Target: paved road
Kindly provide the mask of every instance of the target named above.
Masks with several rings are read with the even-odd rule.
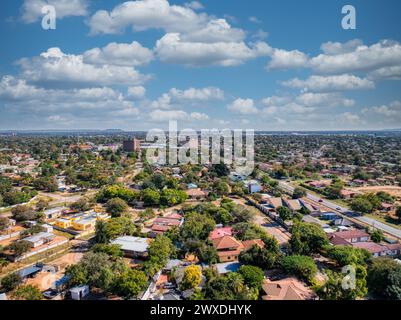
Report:
[[[401,230],[390,226],[384,223],[378,221],[372,218],[361,216],[345,207],[339,205],[322,198],[316,196],[312,194],[307,193],[307,198],[313,201],[317,202],[321,201],[320,203],[331,209],[336,212],[346,216],[346,217],[350,217],[364,224],[366,224],[372,227],[380,230],[397,238],[401,239]],[[282,181],[279,182],[280,187],[286,191],[293,192],[294,188],[289,183]]]

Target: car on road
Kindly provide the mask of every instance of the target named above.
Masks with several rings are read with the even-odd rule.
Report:
[[[319,199],[318,202],[321,203],[324,201],[321,199]]]
[[[340,207],[336,207],[336,210],[341,211],[341,208]]]

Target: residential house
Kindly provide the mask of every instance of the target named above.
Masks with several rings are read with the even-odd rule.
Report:
[[[184,220],[182,216],[181,215],[176,213],[173,213],[166,216],[156,218],[153,222],[151,229],[148,234],[149,237],[155,237],[159,234],[163,234],[164,233],[173,227],[180,227],[182,224]]]
[[[47,243],[51,242],[55,237],[56,236],[52,233],[45,232],[41,232],[39,233],[23,239],[23,240],[27,242],[32,246],[30,247],[35,248]]]
[[[312,215],[319,214],[321,213],[320,208],[309,203],[301,199],[299,199],[300,204],[309,211]]]
[[[327,187],[327,186],[331,184],[330,183],[329,181],[312,181],[307,183],[308,185],[314,188],[319,189]]]
[[[191,200],[196,201],[205,200],[209,194],[209,192],[207,191],[202,190],[199,188],[195,189],[186,190],[186,193],[190,201]]]
[[[326,223],[310,215],[305,215],[302,217],[302,221],[308,223],[313,223],[318,225],[322,227],[323,228],[329,227]]]
[[[276,209],[282,206],[283,206],[283,202],[281,198],[282,197],[274,197],[267,199],[267,203],[273,208]]]
[[[111,243],[114,244],[121,246],[121,249],[126,257],[135,258],[139,257],[143,258],[147,257],[147,251],[149,246],[150,240],[151,239],[128,236],[122,236],[112,241]]]
[[[264,244],[262,240],[258,239],[243,241],[238,240],[231,236],[224,236],[219,238],[212,240],[213,245],[216,249],[219,257],[220,262],[226,262],[237,261],[240,253],[245,250],[250,249],[253,245],[257,245],[264,248]]]
[[[221,228],[216,228],[210,233],[209,238],[211,240],[213,240],[224,237],[225,236],[232,236],[233,234],[233,232],[231,227],[219,227]]]
[[[337,245],[348,245],[353,243],[362,242],[367,242],[370,240],[370,236],[367,232],[360,230],[355,229],[355,230],[342,231],[334,233],[330,235],[329,240],[332,244]]]
[[[248,190],[248,192],[252,194],[252,193],[256,193],[261,191],[262,189],[262,187],[258,181],[254,180],[245,180],[247,181],[243,181],[244,185]]]
[[[386,203],[382,203],[381,206],[381,211],[385,212],[389,212],[394,210],[395,208],[396,207],[392,204]]]
[[[276,281],[265,279],[262,285],[262,288],[265,293],[262,297],[263,300],[316,300],[317,298],[316,294],[309,288],[305,286],[302,282],[292,276],[291,278],[288,278]]]
[[[352,246],[355,247],[367,250],[368,251],[375,257],[386,256],[396,256],[400,255],[401,251],[401,244],[396,243],[394,244],[385,244],[385,245],[372,242],[360,242],[358,243],[353,243]]]
[[[44,215],[46,219],[54,219],[58,218],[63,214],[67,212],[67,208],[65,207],[59,207],[50,209],[44,211]]]
[[[64,229],[67,229],[71,227],[72,225],[72,221],[71,219],[63,218],[59,218],[54,222],[54,226]]]
[[[347,200],[350,199],[359,194],[359,193],[353,191],[347,190],[342,190],[341,189],[340,194],[342,198]]]
[[[83,218],[75,220],[72,221],[72,227],[74,230],[81,231],[87,231],[92,229],[95,228],[96,223],[97,221],[96,217],[83,217]]]
[[[291,210],[293,211],[297,211],[301,210],[302,207],[300,201],[296,199],[284,199],[284,202],[287,207]]]

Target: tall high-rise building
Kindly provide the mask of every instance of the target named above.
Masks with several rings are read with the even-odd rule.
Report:
[[[134,138],[132,139],[131,139],[123,141],[123,151],[126,152],[139,152],[141,147],[140,142],[141,141],[135,138]]]

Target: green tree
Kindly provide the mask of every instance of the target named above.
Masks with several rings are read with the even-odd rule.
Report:
[[[302,198],[306,196],[306,191],[303,189],[298,187],[294,189],[292,197],[293,199],[297,199]]]
[[[394,203],[395,199],[388,193],[383,191],[379,191],[376,195],[380,200],[382,202],[389,203],[391,203],[389,204]]]
[[[161,194],[160,199],[160,204],[166,206],[174,206],[182,203],[187,199],[187,195],[184,191],[180,190],[172,189],[164,189]]]
[[[345,278],[346,274],[334,272],[330,270],[326,270],[327,279],[324,285],[316,289],[316,292],[322,300],[354,300],[358,298],[363,298],[367,293],[366,279],[367,273],[365,267],[358,265],[355,268],[355,279],[350,281],[355,281],[355,283],[351,285]]]
[[[333,181],[330,186],[326,187],[325,189],[325,193],[329,199],[337,199],[341,198],[341,192],[344,186],[344,183],[340,180],[333,180]]]
[[[95,229],[95,242],[98,243],[108,243],[110,239],[109,238],[107,232],[107,223],[104,221],[99,220],[99,221],[96,222]]]
[[[113,198],[109,200],[108,199],[106,206],[106,211],[112,215],[112,217],[121,217],[121,216],[128,208],[128,207],[127,203],[123,200],[119,198]]]
[[[383,241],[384,239],[384,235],[382,231],[377,229],[373,231],[372,231],[370,235],[373,242],[374,241],[375,243],[379,243]]]
[[[230,190],[229,186],[226,182],[219,180],[220,181],[216,181],[213,185],[213,190],[217,195],[222,196],[227,196]]]
[[[48,201],[44,199],[39,199],[37,203],[36,204],[36,210],[39,211],[44,211],[48,206],[49,205],[49,201]]]
[[[36,220],[38,216],[30,207],[24,205],[20,205],[15,207],[12,209],[12,216],[15,220],[19,221]]]
[[[240,274],[235,272],[231,272],[223,276],[214,277],[207,282],[205,289],[205,298],[212,300],[256,300],[258,297],[258,290],[254,288],[248,288],[244,282],[244,280]]]
[[[264,278],[264,273],[262,269],[258,267],[249,265],[242,265],[239,270],[239,275],[240,273],[243,278],[245,283],[249,288],[255,288],[259,290],[261,289]]]
[[[19,287],[14,291],[13,291],[11,295],[13,299],[18,300],[42,300],[42,294],[38,287],[31,285],[24,285]]]
[[[88,283],[88,276],[87,271],[83,265],[81,264],[72,264],[66,268],[65,274],[69,277],[69,285],[73,286],[78,285],[84,285]]]
[[[228,176],[230,173],[230,171],[226,164],[220,163],[222,164],[216,164],[212,165],[211,172],[217,175],[217,177],[221,177]]]
[[[49,192],[56,192],[58,189],[58,185],[56,180],[52,177],[39,177],[41,178],[37,178],[33,183],[33,187],[37,190],[39,190]]]
[[[292,211],[290,209],[286,207],[281,206],[277,208],[277,213],[278,213],[280,218],[284,221],[290,220],[292,217]]]
[[[9,261],[7,259],[0,257],[0,273],[3,269],[3,268],[9,265]],[[1,246],[0,248],[0,254],[1,252]]]
[[[351,209],[354,211],[359,212],[364,214],[369,213],[370,213],[373,211],[373,207],[371,203],[366,199],[361,197],[357,197],[357,198],[351,200],[350,205]]]
[[[398,206],[396,209],[396,215],[400,223],[401,223],[401,206]]]
[[[183,240],[190,239],[206,240],[211,232],[215,227],[215,221],[208,215],[204,214],[200,214],[196,212],[191,212],[187,214],[186,213],[184,223],[181,229],[181,236]]]
[[[7,229],[9,225],[9,219],[5,217],[0,217],[0,232],[1,232]]]
[[[378,294],[384,298],[394,300],[401,300],[401,265],[397,263],[397,262],[390,258],[375,258],[372,262],[368,269],[368,273],[367,280],[369,291]]]
[[[139,218],[140,216],[141,221],[145,221],[153,218],[156,216],[155,212],[150,208],[146,208],[148,209],[144,210],[139,213]]]
[[[237,205],[232,211],[231,213],[234,218],[235,221],[238,222],[249,222],[253,220],[255,214],[250,210],[244,206],[240,205]]]
[[[101,253],[99,252],[105,253],[112,257],[116,258],[119,257],[123,257],[123,252],[121,249],[120,245],[112,244],[96,243],[91,249],[92,251],[96,253]]]
[[[148,259],[145,263],[145,269],[149,275],[153,276],[154,274],[166,265],[170,257],[174,252],[174,247],[170,239],[162,235],[158,235],[154,241],[149,245],[148,252]]]
[[[293,253],[300,255],[308,255],[319,252],[322,249],[329,244],[327,237],[321,227],[315,224],[299,222],[296,222],[291,230],[292,235],[289,242],[290,248]]]
[[[147,278],[144,272],[142,271],[129,269],[116,278],[113,291],[116,294],[126,299],[132,298],[133,297],[137,297],[140,293],[146,289],[148,282]]]
[[[139,194],[138,192],[124,187],[125,186],[119,185],[112,185],[104,188],[96,194],[96,200],[99,202],[104,203],[113,198],[120,198],[128,203],[130,203],[138,199],[139,198]]]
[[[288,273],[299,277],[309,282],[310,284],[313,280],[318,270],[316,265],[313,259],[308,256],[293,255],[289,256],[283,257],[281,261],[281,265],[284,271]]]
[[[160,204],[160,194],[158,191],[148,188],[144,190],[143,189],[142,194],[143,200],[146,206],[155,206]]]
[[[345,246],[340,245],[334,246],[329,248],[327,252],[327,256],[337,262],[338,265],[342,267],[348,265],[354,264],[366,265],[371,258],[371,254],[367,250],[359,248],[355,248],[350,246]]]
[[[131,219],[127,217],[116,217],[118,218],[113,218],[108,220],[106,223],[106,233],[108,240],[112,240],[118,237],[127,235],[130,236],[134,235],[138,232],[137,228]]]
[[[20,275],[17,273],[12,273],[5,276],[1,279],[1,287],[5,292],[9,292],[15,289],[18,285],[22,283],[22,279]]]
[[[251,265],[259,267],[264,270],[273,268],[276,263],[278,259],[278,255],[276,252],[272,252],[265,248],[262,248],[257,245],[253,245],[250,249],[241,252],[239,256],[239,261],[246,265]]]
[[[81,212],[90,210],[91,206],[89,201],[87,198],[83,197],[78,200],[70,205],[70,207],[72,210]]]
[[[19,257],[20,257],[25,253],[29,251],[31,247],[29,243],[29,242],[22,240],[18,241],[16,241],[9,245],[8,248],[8,249],[12,251],[14,256]]]

